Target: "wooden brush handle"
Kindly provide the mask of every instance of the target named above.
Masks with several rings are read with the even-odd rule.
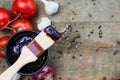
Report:
[[[11,80],[16,73],[26,64],[32,62],[36,61],[38,59],[25,45],[22,49],[21,55],[20,56],[16,62],[5,71],[0,75],[0,80]]]
[[[12,79],[13,80],[19,80],[21,76],[20,74],[16,73]]]

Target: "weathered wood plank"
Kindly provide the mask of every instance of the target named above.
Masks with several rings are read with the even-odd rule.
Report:
[[[44,5],[38,0],[36,0],[38,10],[35,16],[31,21],[34,26],[36,31],[38,31],[36,27],[38,25],[36,25],[40,20],[41,16],[46,16],[50,18],[51,19],[53,23],[52,23],[57,29],[61,29],[67,26],[69,26],[71,30],[60,39],[55,45],[51,47],[51,53],[50,58],[48,62],[48,64],[54,68],[55,78],[55,80],[105,80],[105,79],[109,80],[113,80],[120,79],[120,58],[119,60],[120,54],[120,26],[119,28],[120,22],[120,14],[119,16],[120,10],[120,0],[54,0],[60,3],[60,8],[59,13],[56,14],[52,16],[48,16],[45,14],[44,9]],[[9,10],[11,10],[11,5],[13,0],[3,0],[1,1],[0,2],[0,7],[4,7],[8,9]],[[4,59],[0,59],[0,73],[4,71],[7,67],[7,65]],[[0,38],[4,35],[8,34],[8,32],[4,33],[5,32],[0,32]],[[31,77],[26,76],[26,77],[21,80],[27,80]],[[77,37],[79,38],[75,39],[73,39]]]

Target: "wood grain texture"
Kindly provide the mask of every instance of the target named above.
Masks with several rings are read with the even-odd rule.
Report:
[[[46,15],[44,11],[44,5],[38,0],[36,0],[37,4],[37,12],[35,16],[31,21],[34,26],[35,30],[38,31],[36,27],[38,22],[40,22],[40,17],[45,16],[49,17],[52,21],[52,25],[56,26],[57,29],[61,29],[67,26],[71,26],[71,31],[65,34],[62,39],[59,40],[56,44],[51,47],[51,54],[49,59],[48,64],[53,67],[55,75],[55,80],[119,80],[120,78],[120,41],[120,14],[119,16],[120,10],[120,0],[53,0],[60,4],[60,9],[58,13],[54,15],[50,16]],[[0,6],[8,8],[10,11],[10,7],[13,0],[3,0],[1,1],[0,2]],[[0,59],[1,63],[0,68],[0,72],[4,71],[7,67],[3,68],[3,65],[7,66],[7,65],[5,61],[6,60]],[[30,79],[30,77],[26,76],[22,78],[22,80],[26,80]],[[75,43],[73,42],[74,38],[78,36],[79,33],[80,37],[80,38],[75,39]],[[6,35],[6,33],[0,32],[0,37],[4,35]]]

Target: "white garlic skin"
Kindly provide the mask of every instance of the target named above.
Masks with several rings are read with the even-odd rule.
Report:
[[[57,12],[59,8],[59,4],[56,2],[52,1],[40,0],[44,3],[45,7],[45,11],[47,15],[51,15],[57,13]]]
[[[41,20],[41,22],[37,24],[37,26],[38,30],[42,31],[43,30],[50,25],[51,25],[51,20],[50,19],[46,17],[42,17]]]

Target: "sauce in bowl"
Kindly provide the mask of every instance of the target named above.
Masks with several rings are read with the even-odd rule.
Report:
[[[20,56],[22,47],[25,45],[26,45],[37,36],[37,33],[34,31],[23,31],[19,32],[15,34],[10,38],[6,47],[6,58],[8,65],[12,65],[18,58]],[[45,66],[47,62],[47,60],[49,56],[49,50],[46,50],[44,54],[40,57],[39,57],[37,61],[30,63],[26,65],[21,69],[20,69],[19,73],[23,75],[31,75],[43,69]]]

